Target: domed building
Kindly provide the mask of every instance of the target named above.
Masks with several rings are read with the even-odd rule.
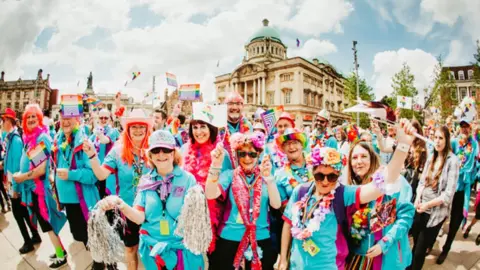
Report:
[[[279,32],[273,27],[269,26],[269,20],[263,19],[263,26],[250,37],[245,46],[245,56],[241,64],[233,72],[216,77],[215,84],[217,101],[222,103],[228,92],[233,91],[240,93],[245,101],[244,113],[251,119],[258,107],[269,108],[281,105],[295,117],[296,125],[300,127],[311,125],[315,114],[323,108],[330,110],[332,123],[351,119],[350,115],[342,113],[343,109],[347,107],[344,85],[344,77],[330,64],[326,61],[320,61],[316,59],[309,61],[301,57],[287,58],[287,46],[283,43]]]

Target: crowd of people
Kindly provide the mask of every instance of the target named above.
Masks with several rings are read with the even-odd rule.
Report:
[[[67,263],[67,251],[59,233],[67,222],[74,240],[79,241],[89,248],[89,221],[93,209],[102,209],[124,243],[124,261],[129,269],[138,269],[140,259],[146,269],[281,269],[421,269],[445,222],[449,223],[447,239],[435,263],[442,264],[446,259],[458,230],[464,224],[463,235],[466,239],[480,216],[479,194],[475,206],[475,219],[466,224],[471,192],[480,175],[478,126],[473,119],[448,119],[446,124],[421,125],[417,120],[400,119],[395,125],[384,126],[372,118],[370,128],[362,129],[349,122],[332,127],[329,111],[319,111],[311,127],[297,127],[295,120],[287,111],[278,116],[273,130],[265,127],[259,110],[251,120],[243,114],[244,100],[239,94],[232,92],[224,99],[227,106],[227,125],[223,127],[214,126],[212,118],[197,114],[186,116],[181,114],[181,104],[176,105],[171,115],[159,109],[149,116],[139,108],[126,113],[123,107],[112,113],[104,108],[83,117],[66,115],[62,109],[57,123],[47,118],[37,104],[28,104],[21,119],[8,107],[2,115],[2,142],[1,167],[4,176],[0,191],[2,212],[12,211],[24,242],[19,252],[23,254],[35,251],[34,246],[42,241],[37,226],[48,235],[53,247],[50,269],[58,269]],[[187,246],[189,234],[182,236],[175,233],[182,213],[189,204],[188,192],[195,187],[201,187],[208,210],[206,216],[211,226],[197,229],[210,234],[205,252],[199,253]],[[94,261],[91,269],[117,269],[117,263]],[[124,221],[120,226],[112,221],[119,214]],[[195,222],[195,214],[181,223]],[[480,245],[480,234],[475,242]]]

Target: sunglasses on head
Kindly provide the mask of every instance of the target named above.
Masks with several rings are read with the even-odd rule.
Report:
[[[169,154],[173,152],[175,150],[173,149],[166,148],[161,147],[155,148],[154,148],[149,151],[153,154],[159,154],[161,152],[165,154]]]
[[[326,174],[321,173],[317,173],[315,174],[314,175],[315,181],[321,182],[324,181],[325,177],[328,181],[328,182],[332,183],[337,181],[339,177],[340,176],[334,173]]]
[[[238,152],[237,153],[237,154],[239,158],[243,158],[247,156],[247,155],[252,158],[256,158],[258,157],[258,153],[256,152],[250,152],[240,151]]]

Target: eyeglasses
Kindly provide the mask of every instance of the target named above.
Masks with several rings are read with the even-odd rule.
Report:
[[[256,152],[250,152],[241,151],[237,152],[238,157],[240,158],[244,158],[248,155],[251,158],[256,158],[258,157],[258,153]]]
[[[340,176],[334,173],[328,174],[319,173],[315,173],[317,174],[314,174],[315,181],[322,182],[325,178],[329,181],[327,182],[333,183],[337,181],[339,177]]]
[[[110,118],[108,117],[99,117],[100,120],[107,120]]]
[[[145,125],[134,125],[130,126],[131,129],[136,130],[146,130],[147,128],[147,126]]]
[[[159,154],[161,152],[165,154],[169,154],[173,152],[175,150],[173,149],[166,148],[161,147],[155,148],[154,148],[149,151],[153,154]]]
[[[240,102],[228,102],[227,105],[232,106],[232,105],[236,105],[239,106],[243,104]]]
[[[324,124],[327,122],[323,120],[317,120],[315,121],[323,125]]]

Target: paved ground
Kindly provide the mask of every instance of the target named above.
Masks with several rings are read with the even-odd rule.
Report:
[[[5,270],[16,269],[20,270],[41,269],[48,269],[49,262],[48,258],[53,252],[53,247],[50,242],[47,234],[42,234],[43,243],[37,245],[35,251],[23,256],[18,253],[18,249],[23,245],[23,241],[15,221],[11,212],[4,215],[0,214],[0,269]],[[462,235],[458,233],[448,257],[444,264],[440,266],[435,264],[436,257],[440,253],[438,240],[431,255],[428,255],[424,269],[432,270],[451,269],[471,269],[480,270],[480,247],[475,245],[474,240],[480,232],[480,222],[472,231],[468,239],[463,239]],[[73,269],[78,270],[90,269],[92,261],[89,252],[85,250],[82,243],[74,241],[71,236],[67,222],[67,224],[61,232],[60,237],[66,246],[68,254],[68,265],[61,269]],[[442,245],[446,238],[446,234],[438,239]],[[125,265],[120,264],[119,269],[126,269]],[[447,229],[448,225],[443,227]]]

